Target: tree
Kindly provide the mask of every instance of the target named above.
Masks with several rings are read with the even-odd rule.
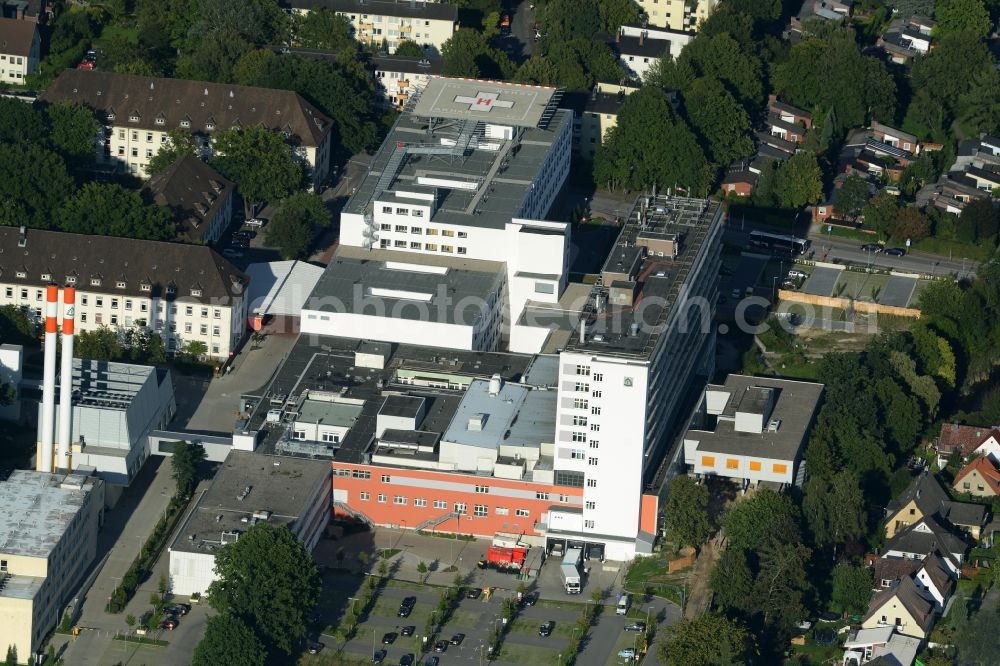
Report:
[[[658,655],[660,662],[668,664],[684,664],[688,666],[726,666],[745,663],[752,653],[754,646],[753,638],[746,628],[739,622],[720,615],[709,613],[692,620],[684,620],[668,628],[666,636],[659,646]],[[723,660],[724,653],[728,660]]]
[[[485,36],[477,30],[469,28],[460,28],[441,47],[444,75],[456,77],[503,79],[512,76],[515,68],[505,53],[490,46]]]
[[[532,56],[519,67],[515,77],[515,81],[539,85],[556,85],[560,79],[560,74],[555,64],[553,64],[549,58],[537,54]]]
[[[15,344],[24,344],[34,342],[38,337],[38,327],[28,315],[26,309],[13,304],[0,306],[0,339]]]
[[[917,206],[908,206],[900,210],[890,229],[890,236],[898,242],[909,240],[915,242],[927,237],[930,233],[930,225],[926,216],[922,214]]]
[[[684,95],[684,106],[686,116],[693,128],[701,137],[703,146],[713,162],[718,165],[727,165],[752,154],[754,150],[750,119],[746,111],[718,80],[710,78],[698,78]]]
[[[690,476],[680,475],[671,480],[664,515],[667,529],[672,538],[682,545],[689,545],[696,548],[700,547],[709,533],[710,527],[708,516],[708,489],[706,485],[696,483]]]
[[[979,198],[971,201],[965,206],[959,219],[959,223],[967,225],[969,229],[966,233],[966,242],[975,242],[986,243],[991,246],[996,244],[999,220],[997,209],[989,199]]]
[[[822,173],[813,152],[803,151],[792,156],[779,166],[776,176],[774,189],[776,198],[780,206],[787,208],[798,208],[818,202],[823,195],[822,180]]]
[[[970,81],[968,90],[959,98],[956,108],[959,122],[971,132],[995,132],[1000,125],[1000,73],[994,68],[983,68],[974,73]]]
[[[198,362],[208,351],[207,345],[202,341],[192,340],[185,344],[183,348],[183,353],[191,359]]]
[[[134,614],[127,614],[125,618],[125,624],[129,627],[130,631],[133,629],[136,624],[137,620]]]
[[[0,144],[0,153],[4,154],[0,162],[0,221],[9,226],[25,225],[33,228],[52,229],[55,211],[72,193],[74,184],[63,160],[59,155],[34,144],[20,143],[16,144]]]
[[[88,164],[95,158],[95,147],[99,126],[90,109],[71,102],[62,102],[48,107],[46,111],[49,128],[49,139],[57,150],[72,164],[80,166]]]
[[[215,138],[216,155],[211,163],[225,176],[236,183],[247,204],[247,214],[253,213],[261,202],[274,201],[289,195],[299,187],[303,177],[302,166],[294,159],[291,147],[285,143],[281,135],[259,126],[255,125],[241,130],[236,128],[219,132]]]
[[[239,618],[268,646],[289,654],[308,629],[321,589],[318,571],[310,553],[286,525],[276,526],[267,523],[258,523],[242,534],[238,540],[216,551],[215,571],[220,578],[209,587],[209,602],[217,611]]]
[[[730,547],[756,551],[760,549],[768,538],[773,535],[787,542],[797,542],[800,534],[798,509],[787,496],[767,489],[759,491],[752,497],[733,506],[724,514],[722,522],[725,533],[730,541]]]
[[[266,662],[267,650],[251,629],[239,618],[228,615],[209,616],[204,636],[197,646],[193,656],[192,666],[263,666]]]
[[[198,480],[198,465],[206,459],[206,453],[203,445],[182,440],[174,443],[174,448],[171,458],[172,476],[176,484],[176,496],[181,497],[188,497],[193,492]]]
[[[298,193],[282,201],[278,212],[266,229],[265,244],[278,249],[284,259],[303,259],[308,257],[311,248],[319,232],[329,226],[331,219],[330,213],[318,195]]]
[[[17,650],[16,645],[9,645],[6,656],[5,663],[8,666],[17,666],[18,662]]]
[[[84,359],[106,361],[118,360],[121,356],[122,350],[116,332],[107,326],[101,326],[96,329],[89,331],[81,331],[77,333],[74,345],[74,357]]]
[[[169,240],[175,236],[175,227],[171,213],[168,209],[144,202],[139,194],[115,184],[105,184],[89,182],[67,199],[55,213],[59,229],[73,233],[105,235],[150,240]]]
[[[754,575],[750,568],[745,550],[739,548],[727,548],[717,562],[711,573],[710,586],[714,595],[713,600],[717,607],[724,610],[728,613],[748,614],[751,608],[751,602],[754,580]]]
[[[422,582],[426,582],[427,575],[428,571],[428,566],[424,561],[420,561],[417,565],[417,572],[420,574]]]
[[[195,154],[198,146],[198,141],[192,133],[179,129],[173,129],[168,132],[166,140],[150,160],[147,167],[147,173],[154,175],[163,171],[183,156]]]
[[[44,118],[33,106],[12,98],[0,98],[0,143],[40,143],[44,141],[46,134]]]
[[[834,208],[837,214],[847,220],[854,221],[861,214],[869,199],[869,191],[867,181],[853,171],[844,180],[840,187],[834,190],[833,196]]]
[[[877,193],[863,206],[862,213],[865,227],[877,231],[880,238],[884,240],[888,238],[892,224],[894,223],[899,211],[898,198],[883,190]]]
[[[809,586],[806,568],[811,553],[808,548],[800,544],[788,543],[774,535],[759,552],[759,570],[756,578],[752,596],[753,602],[764,628],[782,633],[791,629],[799,622],[805,611],[803,607],[803,599]]]
[[[942,35],[958,32],[969,32],[983,38],[989,31],[991,26],[990,15],[982,0],[937,0],[934,14],[937,32]]]
[[[348,51],[352,53],[356,51],[358,42],[354,38],[353,29],[346,17],[339,15],[328,9],[320,7],[312,9],[304,14],[296,16],[295,38],[300,45],[305,47],[338,51]]]
[[[423,47],[414,41],[410,40],[404,40],[397,45],[394,55],[401,57],[409,57],[422,58],[426,56],[426,52],[424,51]]]
[[[958,651],[958,663],[962,666],[987,666],[996,662],[996,656],[1000,650],[1000,617],[995,608],[985,604],[981,609],[959,627],[954,639],[954,644]]]
[[[829,480],[816,476],[811,477],[804,486],[803,511],[810,531],[816,543],[821,546],[832,546],[835,554],[837,546],[849,540],[862,537],[866,533],[865,503],[857,474],[850,470],[842,470]]]
[[[627,97],[620,108],[617,125],[609,130],[595,157],[594,176],[597,182],[612,189],[625,188],[635,190],[656,186],[662,190],[676,187],[694,196],[706,195],[711,179],[709,165],[694,135],[684,122],[673,111],[666,93],[657,88],[645,86]]]
[[[980,35],[965,31],[944,34],[931,54],[916,61],[911,70],[911,88],[918,92],[913,98],[907,111],[904,127],[909,125],[915,129],[927,129],[919,123],[936,124],[940,121],[939,127],[944,127],[953,115],[957,103],[970,88],[978,73],[993,67],[993,60]]]
[[[832,574],[832,602],[835,608],[842,612],[855,614],[865,612],[872,594],[873,581],[870,570],[852,565],[846,562],[840,562],[834,568]]]

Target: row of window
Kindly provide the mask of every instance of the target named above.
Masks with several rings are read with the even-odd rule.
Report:
[[[320,441],[327,443],[331,443],[335,444],[340,442],[340,435],[332,432],[324,432],[320,434]],[[293,439],[301,441],[305,441],[307,437],[305,430],[295,430],[293,434]]]
[[[133,311],[133,299],[110,298],[109,302],[111,309],[118,309],[123,305],[125,311]],[[90,305],[90,297],[86,295],[81,295],[79,303],[82,308]],[[149,310],[149,302],[144,300],[139,302],[139,311],[144,313]],[[222,312],[220,308],[212,308],[212,319],[222,319]],[[194,306],[184,306],[184,314],[189,317],[194,316],[195,310]],[[94,300],[94,306],[100,308],[104,307],[104,297],[96,296]],[[206,320],[209,316],[209,307],[200,307],[200,317]],[[19,297],[23,300],[29,299],[29,292],[28,288],[21,288]],[[5,294],[8,299],[14,299],[14,287],[6,287]],[[34,300],[41,301],[44,295],[43,290],[35,290]],[[170,305],[170,315],[178,315],[178,305]],[[158,311],[162,314],[164,310],[164,302],[159,302]],[[200,290],[196,290],[198,295],[202,294]]]
[[[456,231],[448,229],[426,228],[396,224],[398,225],[393,225],[386,223],[380,223],[380,231],[394,231],[398,233],[409,233],[413,234],[435,236],[439,234],[444,237],[449,237],[468,238],[468,233],[464,231]],[[422,217],[424,211],[417,209],[413,209],[413,215],[417,217]],[[383,212],[388,213],[392,213],[392,207],[388,206],[383,206]],[[406,214],[406,209],[400,208],[396,208],[396,214]]]
[[[715,456],[702,455],[701,462],[703,467],[715,468],[716,463]],[[777,463],[772,463],[772,472],[776,474],[782,474],[787,473],[788,469],[787,464]],[[735,470],[739,468],[739,459],[727,458],[725,464],[725,469]],[[762,463],[759,461],[754,461],[750,460],[749,465],[750,471],[762,471]]]
[[[489,506],[477,503],[473,508],[472,516],[483,517],[489,515]],[[452,507],[453,512],[460,515],[468,515],[467,503],[455,502]],[[393,505],[406,506],[410,502],[406,496],[393,496],[392,501]],[[443,500],[433,500],[432,507],[436,510],[448,510],[448,502]],[[428,506],[428,501],[423,498],[413,498],[413,507],[424,508]],[[506,507],[495,507],[495,514],[499,516],[506,516],[510,514],[510,509]],[[514,515],[520,517],[530,517],[530,510],[518,508],[514,510]],[[384,504],[388,502],[388,496],[379,492],[376,496],[376,502]],[[359,496],[362,501],[371,501],[371,492],[361,491]]]
[[[396,240],[393,244],[393,248],[403,249],[433,251],[435,252],[439,250],[438,244],[428,243],[423,245],[419,242],[412,241],[408,243],[404,240]],[[440,251],[446,253],[455,253],[456,247],[449,245],[440,245]],[[389,239],[380,239],[380,249],[387,249],[389,246]],[[457,249],[457,254],[463,255],[467,254],[467,248],[460,245]]]

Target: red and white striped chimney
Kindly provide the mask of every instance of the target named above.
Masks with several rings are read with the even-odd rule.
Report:
[[[72,374],[73,352],[75,332],[75,289],[71,287],[64,287],[63,294],[62,348],[60,383],[58,450],[57,467],[67,471],[71,471],[72,452],[71,447],[72,419]]]
[[[47,288],[45,319],[44,350],[43,381],[40,453],[36,466],[37,471],[53,472],[54,452],[55,390],[58,303],[59,289],[57,285],[50,284]]]

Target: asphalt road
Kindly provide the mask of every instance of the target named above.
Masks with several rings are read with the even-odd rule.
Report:
[[[509,34],[504,36],[498,36],[497,41],[498,46],[515,62],[522,63],[534,54],[536,45],[533,26],[535,20],[531,2],[527,0],[519,3],[514,0],[507,0],[502,3],[503,11],[511,15],[511,30]]]

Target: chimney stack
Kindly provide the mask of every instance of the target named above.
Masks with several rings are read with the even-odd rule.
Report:
[[[55,389],[58,302],[59,288],[54,284],[48,284],[47,291],[45,316],[43,383],[41,438],[39,456],[35,466],[38,471],[53,472],[54,450]]]
[[[639,35],[639,43],[640,47],[644,43],[645,31],[641,31]]]
[[[73,352],[75,332],[75,288],[66,286],[63,290],[62,358],[61,364],[59,414],[59,449],[57,463],[57,468],[71,471],[72,393],[72,374]]]

